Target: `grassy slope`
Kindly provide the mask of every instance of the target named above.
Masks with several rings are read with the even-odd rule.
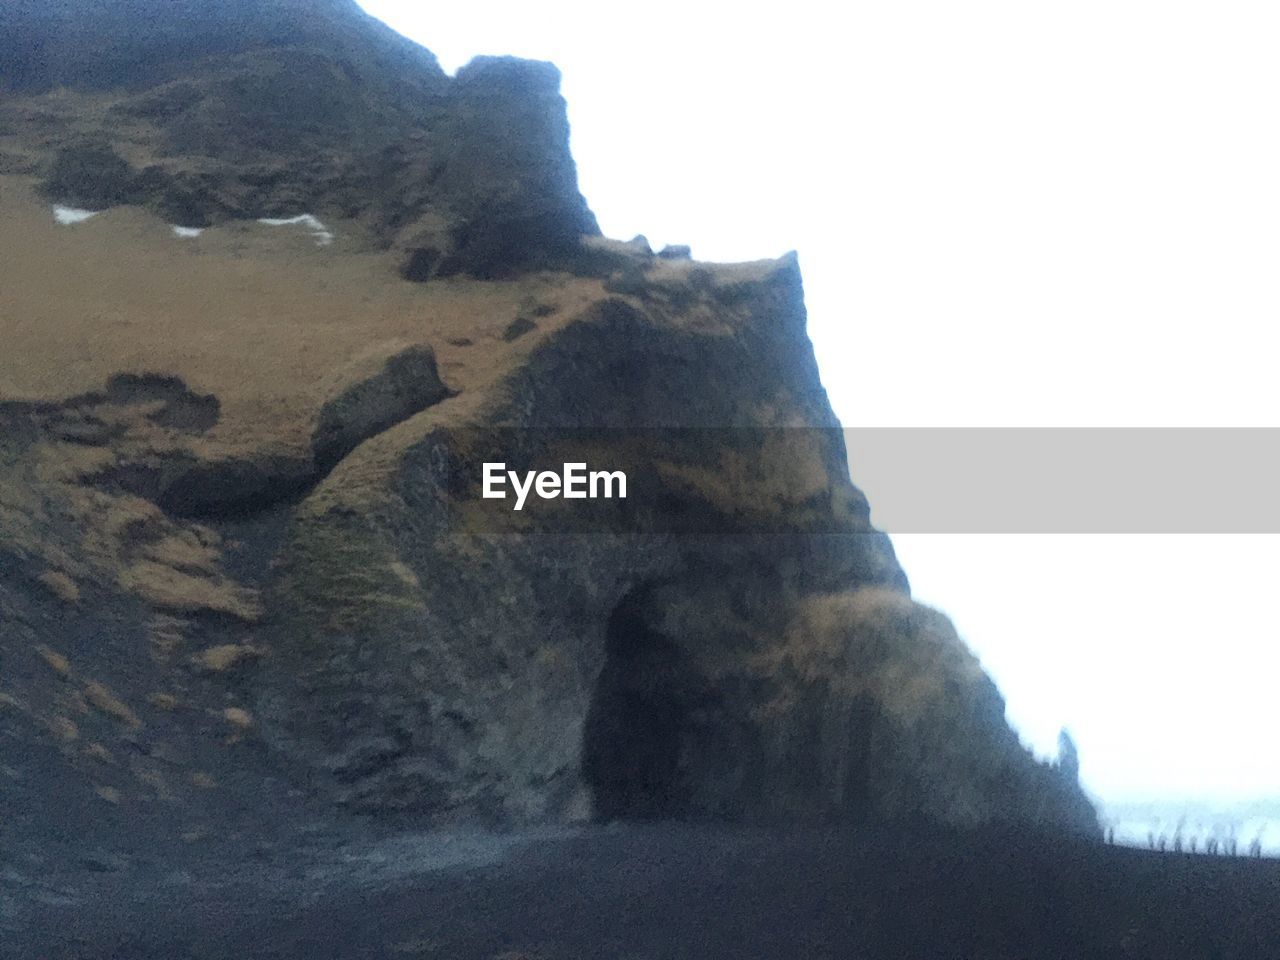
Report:
[[[101,387],[108,376],[121,371],[162,372],[180,376],[196,391],[214,393],[222,403],[222,420],[207,439],[237,446],[266,442],[293,445],[308,437],[318,405],[394,351],[410,343],[428,342],[436,349],[443,376],[453,389],[467,391],[490,381],[527,349],[526,343],[505,344],[500,335],[530,297],[554,304],[563,318],[601,292],[598,281],[532,279],[518,283],[449,282],[415,285],[399,281],[386,257],[366,248],[346,224],[334,224],[339,236],[330,247],[317,247],[303,228],[240,224],[212,229],[197,239],[178,240],[160,220],[135,209],[116,209],[73,227],[58,226],[25,178],[0,178],[0,249],[5,250],[6,274],[20,280],[0,285],[0,330],[7,347],[0,359],[0,398],[54,400]],[[451,344],[466,337],[479,348]]]

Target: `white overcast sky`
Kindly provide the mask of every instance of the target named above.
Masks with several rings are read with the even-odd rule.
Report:
[[[428,5],[412,0],[361,0],[366,9],[430,48],[451,73],[476,54],[510,54],[553,61],[562,69],[581,186],[607,235],[692,245],[698,259],[742,261],[799,250],[818,361],[837,414],[850,426],[1280,426],[1277,382],[1280,273],[1280,9],[1270,2],[1135,0],[722,3],[478,2]],[[918,598],[946,610],[1001,686],[1024,740],[1049,755],[1062,724],[1077,738],[1085,784],[1105,799],[1280,796],[1280,634],[1274,605],[1280,553],[1277,537],[902,535],[894,538]]]

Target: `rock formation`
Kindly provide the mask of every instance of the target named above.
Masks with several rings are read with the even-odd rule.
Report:
[[[510,824],[618,817],[1043,823],[1096,833],[1095,813],[1075,782],[1030,756],[1006,723],[1002,698],[943,616],[914,603],[887,537],[870,527],[808,339],[797,258],[727,266],[602,238],[577,186],[557,72],[548,64],[481,58],[449,78],[431,56],[341,0],[19,4],[0,38],[0,243],[7,275],[0,297],[0,719],[0,802],[19,829],[197,832],[234,815],[308,802],[363,813]],[[628,473],[625,501],[539,501],[522,512],[480,495],[481,466],[495,460],[524,471],[580,461]],[[70,227],[54,223],[51,203],[97,212]],[[306,224],[264,225],[310,215],[333,242],[318,243]]]

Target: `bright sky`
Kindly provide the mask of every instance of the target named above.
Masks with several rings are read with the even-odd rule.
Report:
[[[622,7],[578,0],[423,5],[415,0],[361,0],[366,9],[430,48],[451,73],[477,53],[551,59],[562,69],[582,189],[608,236],[691,244],[698,259],[737,261],[800,251],[815,348],[835,410],[849,426],[1280,426],[1276,370],[1280,278],[1280,9],[1266,0],[1165,0],[794,2],[785,5],[659,0]],[[1105,799],[1279,796],[1280,631],[1271,598],[1280,572],[1280,541],[1266,537],[915,535],[894,537],[918,598],[948,612],[1008,698],[1010,718],[1035,749],[1051,754],[1062,724],[1076,736],[1085,784]]]

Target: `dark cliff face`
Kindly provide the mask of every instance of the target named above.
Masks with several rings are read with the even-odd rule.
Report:
[[[302,796],[319,808],[510,824],[601,817],[1041,823],[1095,832],[1094,813],[1075,782],[1027,754],[1005,722],[1001,697],[944,617],[911,601],[906,578],[853,482],[808,336],[797,258],[731,266],[655,257],[642,242],[604,241],[577,188],[558,73],[552,65],[483,57],[448,79],[429,55],[343,3],[65,4],[9,7],[7,96],[0,108],[0,239],[18,282],[0,289],[0,334],[22,347],[0,362],[0,653],[0,720],[17,759],[4,801],[26,829],[185,833],[229,816],[259,825]],[[478,495],[479,468],[490,460],[543,469],[577,459],[629,472],[629,499],[580,509],[565,501],[515,514]],[[286,242],[254,221],[305,213],[330,222],[338,238],[324,247]],[[79,227],[54,227],[50,202],[104,211]],[[174,239],[170,225],[208,228],[197,239]],[[68,798],[60,810],[40,802],[51,789]]]
[[[200,61],[249,52],[304,47],[364,60],[369,67],[400,71],[405,84],[445,79],[432,54],[364,14],[353,0],[5,0],[0,48],[0,85],[15,93],[41,93],[58,86],[92,90],[140,89],[189,76]]]

